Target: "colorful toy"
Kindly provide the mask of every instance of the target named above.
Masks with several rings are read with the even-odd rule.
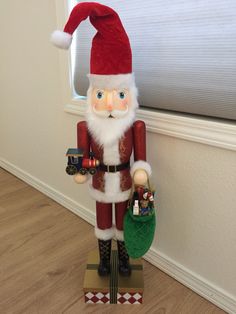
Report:
[[[71,175],[75,175],[78,172],[83,175],[89,173],[93,176],[97,171],[96,167],[99,167],[100,162],[94,158],[94,154],[90,151],[89,156],[91,158],[84,158],[83,154],[83,150],[81,149],[69,148],[66,154],[67,158],[68,156],[68,161],[66,169],[67,174]]]
[[[133,194],[132,202],[133,210],[133,215],[150,215],[153,208],[154,199],[154,195],[152,191],[150,189],[139,186],[141,187],[136,187],[136,191]]]
[[[151,214],[153,208],[154,198],[154,194],[149,189],[145,189],[140,201],[140,214],[143,215],[147,215]]]
[[[133,215],[139,215],[140,213],[139,201],[138,200],[134,200],[133,209]]]

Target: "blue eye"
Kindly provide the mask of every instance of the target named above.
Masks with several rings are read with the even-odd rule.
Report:
[[[124,99],[125,97],[125,92],[119,92],[119,95],[120,99]]]
[[[101,91],[97,91],[96,95],[98,99],[102,99],[103,95],[103,92]]]

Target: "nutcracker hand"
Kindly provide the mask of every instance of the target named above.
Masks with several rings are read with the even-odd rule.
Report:
[[[146,184],[148,180],[148,176],[146,171],[141,169],[137,169],[139,170],[136,170],[134,174],[133,179],[135,185],[146,185]]]
[[[83,175],[79,173],[78,173],[74,175],[74,181],[79,184],[81,184],[85,183],[88,179],[88,175],[84,174],[86,175]]]

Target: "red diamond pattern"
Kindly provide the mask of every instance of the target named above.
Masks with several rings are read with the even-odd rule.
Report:
[[[105,296],[100,300],[104,303],[108,303],[109,301],[109,299]]]
[[[124,302],[128,301],[122,296],[117,299],[118,303],[123,304],[124,304]]]
[[[101,303],[106,304],[104,303],[109,303],[110,299],[110,296],[109,292],[104,293],[98,292],[87,292],[85,295],[85,303],[93,303],[91,304]]]
[[[138,292],[133,293],[129,292],[131,293],[125,292],[127,293],[118,293],[117,296],[117,304],[142,304],[142,293],[136,293]],[[88,292],[86,293],[85,294],[85,303],[90,303],[95,304],[99,303],[104,304],[109,304],[110,302],[110,296],[109,292],[105,293],[97,292]]]
[[[132,297],[131,296],[128,300],[129,303],[134,304],[134,303],[136,300],[136,299]]]
[[[118,293],[117,298],[117,303],[120,304],[141,304],[142,302],[142,293]]]

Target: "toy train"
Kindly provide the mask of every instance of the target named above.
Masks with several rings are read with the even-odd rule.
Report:
[[[89,173],[93,176],[97,171],[97,169],[99,165],[99,160],[95,159],[93,153],[91,152],[90,151],[89,158],[84,158],[83,155],[83,150],[78,148],[79,149],[73,148],[69,148],[66,154],[67,158],[68,156],[68,161],[66,169],[66,173],[69,175],[73,175],[79,172],[80,174],[84,175],[88,173]]]

